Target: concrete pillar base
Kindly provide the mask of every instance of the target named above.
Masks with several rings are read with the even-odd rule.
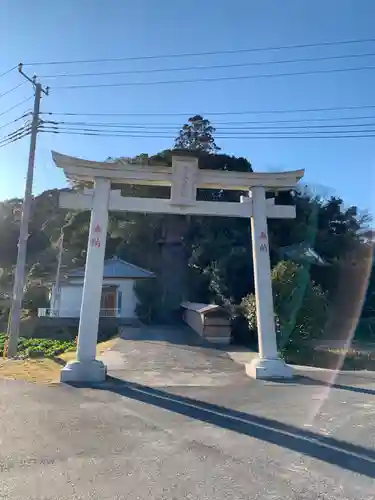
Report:
[[[61,371],[60,378],[60,382],[101,382],[105,380],[107,371],[107,368],[105,364],[98,360],[82,361],[75,360],[68,363]]]
[[[255,379],[263,379],[267,380],[278,379],[289,379],[293,377],[293,372],[292,368],[288,365],[280,358],[276,359],[256,358],[250,363],[246,365],[246,374],[251,377]]]

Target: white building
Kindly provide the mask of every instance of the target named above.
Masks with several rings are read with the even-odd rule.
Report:
[[[100,316],[124,318],[130,319],[136,317],[135,309],[137,302],[134,286],[136,280],[143,279],[153,278],[154,274],[151,272],[124,261],[116,257],[104,261]],[[69,318],[79,318],[81,306],[83,290],[85,268],[83,267],[70,271],[60,283],[60,292],[59,294],[55,283],[52,284],[50,299],[50,308],[39,309],[38,316],[53,316]]]

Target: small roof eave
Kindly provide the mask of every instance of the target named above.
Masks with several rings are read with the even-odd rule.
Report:
[[[134,280],[139,279],[154,278],[155,274],[152,272],[125,261],[114,256],[113,258],[105,260],[104,265],[104,269],[103,280],[119,280],[130,279]],[[66,279],[71,280],[83,280],[85,271],[84,266],[73,270],[66,274]]]
[[[214,304],[197,303],[191,302],[187,302],[187,301],[181,303],[181,307],[187,309],[195,311],[201,314],[204,313],[216,311],[221,311],[223,310],[222,306],[221,306]]]

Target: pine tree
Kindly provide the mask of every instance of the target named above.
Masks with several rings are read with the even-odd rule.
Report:
[[[216,144],[213,136],[215,129],[208,119],[204,119],[201,115],[196,115],[189,118],[187,123],[182,127],[178,136],[175,141],[175,148],[177,149],[200,150],[209,153],[216,153],[221,149]]]

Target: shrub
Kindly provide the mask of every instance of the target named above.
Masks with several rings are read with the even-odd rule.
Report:
[[[135,285],[134,288],[138,302],[136,306],[136,314],[140,320],[146,323],[151,323],[156,321],[160,318],[160,314],[162,307],[162,289],[157,279],[152,279],[148,280],[138,280]]]
[[[256,347],[257,341],[256,307],[255,298],[254,294],[249,294],[243,298],[241,304],[235,308],[231,326],[233,343],[235,343],[252,347]]]
[[[48,289],[43,286],[39,286],[34,285],[27,289],[23,299],[23,307],[28,310],[35,314],[37,313],[38,308],[49,307],[48,293]]]
[[[51,357],[56,356],[66,351],[75,349],[75,343],[72,341],[67,341],[33,338],[26,338],[22,337],[19,339],[18,352],[20,356],[26,355],[32,357]],[[5,334],[0,334],[0,355],[4,355],[4,347],[7,337]]]
[[[239,311],[242,316],[246,318],[248,326],[250,331],[257,331],[256,306],[256,300],[254,294],[250,294],[245,296],[242,301],[239,307]]]
[[[276,330],[278,345],[281,350],[309,339],[318,338],[323,333],[326,323],[328,312],[328,302],[325,294],[320,287],[314,284],[309,277],[308,269],[293,262],[280,261],[272,270],[272,281],[274,304]],[[250,331],[257,331],[256,314],[256,303],[254,294],[244,297],[239,308],[240,313],[246,320]]]
[[[315,339],[321,336],[325,328],[328,315],[328,302],[327,297],[321,287],[317,285],[310,279],[308,267],[297,264],[291,261],[281,261],[272,269],[272,280],[278,339],[280,348],[287,348],[290,344],[294,344],[302,342],[308,339]]]
[[[2,333],[0,335],[0,355],[3,356],[4,354],[4,347],[6,346],[7,336],[6,334]]]
[[[98,338],[98,342],[101,342],[106,341],[114,337],[118,334],[118,326],[113,324],[107,324],[106,321],[100,321],[99,323]],[[75,341],[77,344],[78,340],[78,337],[76,337]]]
[[[249,324],[246,318],[243,314],[241,310],[241,306],[238,306],[236,311],[233,316],[231,322],[231,339],[232,343],[247,346],[253,349],[257,349],[257,331],[249,329]]]

